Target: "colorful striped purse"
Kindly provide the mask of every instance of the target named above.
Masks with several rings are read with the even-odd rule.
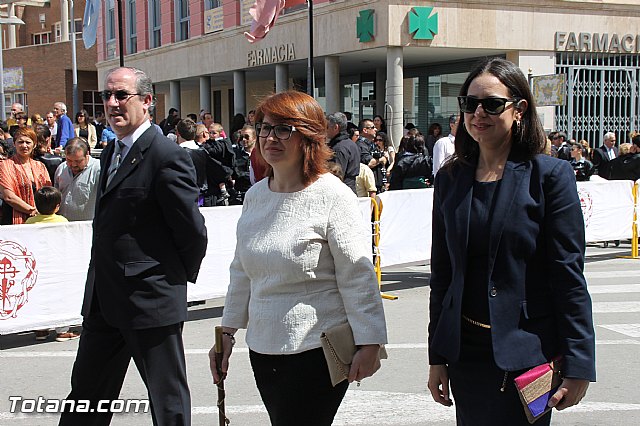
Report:
[[[560,374],[560,369],[563,358],[559,357],[547,363],[535,367],[516,377],[514,381],[528,420],[532,424],[539,418],[552,409],[547,404],[552,395],[556,392],[562,381]]]

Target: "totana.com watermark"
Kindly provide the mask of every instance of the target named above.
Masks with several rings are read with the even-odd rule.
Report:
[[[10,406],[9,412],[14,413],[57,413],[66,412],[89,413],[97,412],[100,413],[145,413],[149,412],[149,401],[144,399],[108,400],[100,400],[93,408],[89,400],[46,399],[40,396],[36,399],[26,399],[20,396],[9,396]]]

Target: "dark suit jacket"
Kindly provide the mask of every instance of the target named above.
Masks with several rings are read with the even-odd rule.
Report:
[[[142,329],[178,323],[186,320],[186,280],[194,282],[206,250],[207,240],[204,219],[197,207],[198,190],[194,168],[187,152],[151,127],[144,132],[127,153],[109,186],[105,188],[108,173],[102,173],[97,198],[96,211],[93,223],[93,243],[82,312],[85,317],[97,306],[109,325],[120,328]],[[104,150],[100,158],[102,170],[108,170],[114,148],[112,141]],[[91,305],[97,295],[98,305]]]
[[[609,179],[610,177],[610,161],[606,148],[603,144],[602,146],[593,150],[592,157],[592,162],[595,168],[595,173],[604,178]],[[613,148],[616,158],[619,156],[618,148],[614,146]]]
[[[515,371],[538,365],[558,355],[564,355],[563,373],[568,377],[595,380],[595,344],[590,299],[583,274],[585,244],[584,225],[573,172],[569,162],[538,154],[533,160],[524,162],[508,161],[494,201],[495,205],[490,227],[489,256],[489,273],[487,289],[494,357],[498,366],[505,371]],[[461,308],[467,259],[467,243],[473,183],[476,169],[457,163],[451,171],[445,169],[438,173],[435,183],[433,215],[429,341],[430,364],[444,364],[458,361],[460,350]]]

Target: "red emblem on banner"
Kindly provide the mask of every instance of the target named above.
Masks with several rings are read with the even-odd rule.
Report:
[[[0,241],[0,320],[17,317],[17,311],[28,302],[28,293],[35,285],[37,277],[36,261],[34,257],[27,249],[12,241]]]
[[[583,188],[578,188],[578,193],[581,205],[583,217],[584,217],[585,227],[588,227],[593,211],[593,200],[591,196],[590,192]]]

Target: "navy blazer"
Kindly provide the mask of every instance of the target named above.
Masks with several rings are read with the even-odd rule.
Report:
[[[207,239],[204,219],[197,206],[198,192],[195,170],[188,153],[151,126],[136,140],[119,167],[110,184],[106,186],[107,172],[101,174],[93,226],[93,242],[82,311],[85,317],[92,311],[95,295],[102,315],[109,324],[117,328],[140,329],[163,326],[185,321],[187,316],[186,304],[187,280],[194,282],[206,251]],[[108,171],[115,143],[111,141],[101,155],[101,170]]]
[[[569,162],[542,155],[528,161],[507,161],[499,188],[495,195],[493,215],[490,222],[488,299],[495,364],[505,371],[515,371],[541,364],[558,355],[564,355],[563,371],[566,377],[595,380],[595,342],[590,298],[583,273],[585,245],[585,229],[573,171]],[[473,182],[476,168],[457,163],[450,170],[444,169],[437,175],[434,195],[430,293],[429,354],[431,364],[446,364],[458,361],[460,350],[461,308],[467,261],[467,245]]]

